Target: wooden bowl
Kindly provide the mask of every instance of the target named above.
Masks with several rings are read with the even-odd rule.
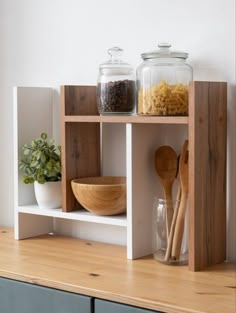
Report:
[[[87,210],[98,215],[115,215],[123,213],[126,211],[126,177],[104,176],[99,177],[88,177],[75,179],[71,181],[71,184],[74,195],[79,203]]]

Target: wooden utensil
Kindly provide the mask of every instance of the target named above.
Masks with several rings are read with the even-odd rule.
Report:
[[[178,260],[180,255],[181,246],[183,237],[184,227],[185,218],[186,206],[188,190],[188,141],[187,139],[184,143],[181,154],[179,164],[179,172],[181,191],[181,199],[178,212],[174,233],[172,248],[171,256],[173,260]]]
[[[162,146],[156,150],[155,157],[155,165],[156,171],[159,176],[161,180],[162,186],[164,190],[164,194],[166,202],[166,218],[167,234],[167,238],[168,238],[170,231],[173,214],[172,193],[172,188],[176,177],[178,162],[177,163],[178,158],[176,153],[172,147],[168,146]]]
[[[179,183],[176,199],[175,206],[173,214],[172,222],[171,225],[170,232],[167,243],[167,247],[165,256],[165,260],[167,263],[171,257],[171,253],[173,241],[174,234],[177,217],[180,203],[181,197],[181,187]]]

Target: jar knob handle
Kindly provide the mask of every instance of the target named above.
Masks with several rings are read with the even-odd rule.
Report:
[[[159,43],[158,46],[160,48],[160,52],[166,53],[169,52],[170,49],[169,49],[171,46],[172,45],[166,42],[162,42],[164,43]]]
[[[112,61],[119,61],[121,56],[123,53],[123,49],[122,49],[118,47],[113,47],[109,49],[108,52],[108,53],[111,57]]]

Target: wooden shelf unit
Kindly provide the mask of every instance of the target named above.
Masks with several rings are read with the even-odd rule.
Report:
[[[140,136],[140,128],[144,129],[144,124],[158,124],[187,125],[189,136],[189,156],[190,160],[189,173],[190,177],[189,188],[189,209],[190,213],[189,234],[189,270],[199,270],[213,264],[225,261],[226,241],[226,122],[227,100],[227,83],[215,82],[191,82],[190,89],[189,117],[126,116],[99,116],[97,111],[95,86],[61,86],[62,102],[62,128],[63,180],[63,211],[72,211],[78,209],[79,205],[75,200],[70,187],[70,180],[76,177],[101,175],[100,161],[100,127],[105,123],[126,123],[127,196],[127,214],[128,218],[127,227],[132,229],[133,234],[127,239],[128,251],[128,257],[132,259],[143,256],[145,252],[144,246],[145,242],[137,232],[141,232],[139,227],[144,225],[145,232],[150,224],[145,218],[144,210],[138,203],[145,194],[140,195],[140,191],[135,187],[136,179],[144,178],[136,172],[139,168],[135,164],[135,153],[142,147],[136,142],[143,137],[136,137],[136,133]],[[148,182],[138,185],[144,193],[149,187]],[[149,131],[144,139],[148,141]],[[139,206],[138,210],[134,206]],[[140,240],[144,242],[140,244]]]
[[[61,137],[63,170],[62,175],[62,189],[63,197],[62,210],[43,211],[37,209],[32,186],[24,186],[20,181],[17,165],[20,154],[19,148],[42,131],[47,131],[49,135],[54,134],[52,127],[54,117],[51,109],[51,104],[53,96],[49,88],[31,88],[27,90],[20,88],[15,93],[15,165],[15,182],[15,239],[21,239],[48,233],[54,232],[54,219],[58,218],[68,220],[85,221],[92,224],[112,225],[126,230],[127,258],[134,259],[150,254],[152,250],[151,238],[152,212],[153,197],[161,194],[160,185],[154,169],[153,159],[156,148],[161,145],[168,144],[172,146],[179,152],[186,135],[189,139],[189,217],[189,269],[193,271],[201,270],[210,265],[223,262],[226,254],[226,123],[227,101],[227,84],[223,82],[192,82],[190,86],[189,117],[129,116],[100,116],[96,109],[96,86],[61,86]],[[124,156],[127,181],[127,216],[115,217],[99,217],[83,211],[74,197],[71,188],[71,180],[79,177],[115,174],[118,166],[117,158],[113,149],[117,144],[119,151],[121,137],[124,142],[125,149]],[[104,154],[104,134],[111,137],[112,147],[107,147]],[[118,137],[113,140],[116,135],[110,130],[117,127],[121,129]],[[37,116],[37,123],[28,119],[28,116]],[[114,160],[108,160],[109,148]],[[111,162],[106,168],[107,161]]]

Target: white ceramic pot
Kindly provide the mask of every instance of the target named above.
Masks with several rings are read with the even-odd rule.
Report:
[[[41,209],[55,209],[61,207],[62,203],[61,181],[56,181],[54,182],[47,182],[43,184],[37,183],[39,182],[34,182],[35,195],[37,203]]]

